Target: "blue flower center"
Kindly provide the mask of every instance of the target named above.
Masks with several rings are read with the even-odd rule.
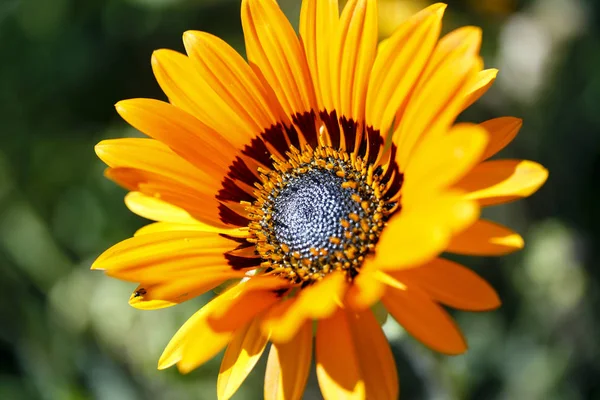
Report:
[[[358,190],[342,187],[344,179],[336,175],[333,171],[325,169],[313,169],[305,173],[289,179],[285,185],[274,200],[272,217],[275,237],[278,242],[288,246],[291,252],[298,252],[304,258],[314,258],[314,250],[324,250],[331,252],[345,249],[345,228],[340,221],[345,220],[350,222],[348,216],[351,212],[362,218],[366,217],[365,213],[358,202],[352,199],[352,195],[358,195]],[[331,241],[332,236],[341,240],[336,244]]]

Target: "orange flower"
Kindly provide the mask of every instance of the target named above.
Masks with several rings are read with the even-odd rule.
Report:
[[[108,165],[107,176],[130,190],[125,202],[133,212],[155,221],[101,255],[92,267],[116,278],[140,283],[129,303],[136,308],[153,309],[175,305],[225,284],[227,289],[192,316],[175,335],[159,360],[159,369],[175,365],[187,373],[226,348],[218,381],[219,399],[232,397],[271,341],[265,381],[266,399],[301,399],[309,372],[313,343],[313,323],[317,324],[315,346],[317,378],[324,398],[395,399],[400,391],[394,360],[386,339],[370,308],[379,301],[406,330],[426,345],[442,353],[457,354],[466,351],[465,339],[441,305],[467,310],[490,310],[501,304],[493,288],[467,268],[439,257],[442,252],[477,255],[500,255],[522,248],[522,237],[507,228],[479,218],[479,208],[519,199],[535,192],[547,178],[547,171],[536,162],[516,160],[486,160],[512,141],[522,124],[518,118],[504,117],[477,124],[453,124],[458,114],[481,96],[494,81],[497,70],[483,70],[479,52],[481,31],[473,27],[460,28],[439,39],[444,4],[435,4],[416,14],[378,46],[376,0],[350,0],[339,17],[337,0],[303,0],[299,38],[274,0],[243,0],[241,13],[249,63],[225,43],[208,33],[191,31],[183,34],[187,56],[166,49],[153,53],[153,70],[170,103],[147,99],[124,100],[115,106],[125,120],[151,138],[106,140],[96,146],[97,155]]]

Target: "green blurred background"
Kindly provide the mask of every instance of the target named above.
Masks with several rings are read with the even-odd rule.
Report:
[[[214,399],[219,358],[188,375],[156,370],[157,359],[171,336],[207,298],[160,311],[138,311],[126,304],[134,285],[113,280],[88,270],[92,260],[104,249],[131,234],[146,222],[127,211],[122,200],[125,192],[103,177],[103,166],[92,150],[99,140],[137,134],[115,115],[113,104],[121,99],[136,97],[164,98],[153,78],[149,60],[153,48],[183,49],[181,33],[189,28],[215,33],[243,52],[238,0],[0,0],[0,399]],[[526,119],[522,132],[502,156],[528,158],[543,163],[551,172],[549,182],[531,199],[486,210],[488,216],[514,228],[525,236],[527,247],[517,254],[497,259],[468,258],[464,261],[493,283],[505,304],[499,311],[455,314],[469,341],[471,351],[459,357],[441,357],[419,345],[390,320],[384,325],[398,362],[403,399],[600,399],[600,206],[600,3],[593,0],[451,0],[443,30],[469,24],[483,26],[485,65],[501,69],[495,87],[462,117],[473,122],[510,114]],[[380,34],[385,37],[409,14],[428,4],[423,0],[381,0]],[[261,399],[264,360],[237,394],[236,399]],[[280,0],[281,5],[296,25],[300,0]],[[320,399],[313,373],[305,399]]]

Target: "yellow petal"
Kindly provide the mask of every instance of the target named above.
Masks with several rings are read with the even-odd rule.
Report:
[[[377,266],[373,256],[366,259],[361,267],[359,274],[355,277],[348,291],[347,291],[344,303],[354,310],[363,310],[369,308],[378,301],[384,293],[385,287],[376,277],[377,270]]]
[[[465,101],[463,106],[463,110],[467,108],[475,102],[482,96],[484,95],[494,82],[497,76],[498,70],[493,68],[491,69],[487,69],[479,72],[475,81],[470,88],[468,88]]]
[[[453,235],[463,230],[475,221],[479,215],[479,207],[473,202],[464,200],[461,195],[450,195],[438,196],[402,210],[399,214],[391,218],[383,232],[377,245],[374,262],[380,269],[398,269],[414,267],[435,257],[445,249]]]
[[[481,28],[473,26],[463,26],[448,33],[441,38],[431,58],[424,75],[423,79],[426,79],[436,73],[437,70],[440,69],[449,58],[457,56],[462,57],[468,57],[478,54],[481,46],[482,32]]]
[[[151,310],[164,308],[179,304],[198,296],[206,292],[231,279],[240,279],[244,277],[244,272],[231,270],[227,271],[218,271],[214,272],[209,270],[193,278],[187,279],[176,279],[153,283],[142,283],[135,289],[129,299],[129,303],[132,307],[144,310]]]
[[[272,344],[269,354],[265,375],[264,394],[265,400],[301,400],[309,374],[312,351],[313,330],[311,321],[307,321],[298,330],[293,338],[289,342],[285,343]]]
[[[400,26],[390,38],[386,40],[385,46],[380,44],[369,81],[366,105],[366,123],[383,132],[388,132],[398,110],[407,100],[431,54],[438,38],[441,27],[441,21],[446,5],[439,3],[431,6],[416,14]]]
[[[236,51],[223,40],[206,32],[192,31],[186,31],[183,36],[186,51],[198,71],[214,91],[238,114],[254,122],[259,132],[279,122],[287,122],[287,117],[270,88],[266,88],[256,76],[250,67]]]
[[[136,236],[153,233],[175,231],[189,231],[212,232],[223,234],[233,237],[242,238],[246,238],[250,236],[247,228],[242,228],[226,229],[199,222],[196,222],[192,224],[186,224],[170,222],[157,222],[155,223],[149,224],[137,230],[133,235]],[[135,191],[130,193],[136,193]]]
[[[200,223],[191,217],[189,213],[180,208],[165,202],[155,197],[148,196],[139,192],[130,192],[125,197],[125,203],[130,210],[141,217],[156,221],[165,221],[184,224],[198,224],[201,226],[210,226],[205,224]]]
[[[217,392],[219,400],[226,400],[232,397],[253,369],[260,358],[266,346],[268,339],[260,330],[260,319],[256,319],[236,332],[226,349],[222,360],[217,383]]]
[[[125,167],[116,167],[105,170],[105,176],[131,191],[138,191],[149,197],[159,198],[165,202],[185,210],[195,219],[209,225],[226,229],[248,225],[241,217],[233,219],[229,215],[221,213],[221,206],[215,196],[215,192],[210,190],[210,185],[195,187],[184,184],[180,181],[163,174],[159,171],[155,172],[140,169]]]
[[[471,270],[454,262],[440,258],[434,260],[416,268],[393,272],[388,274],[410,287],[417,286],[425,292],[433,299],[454,308],[472,311],[481,311],[494,309],[500,306],[500,300],[494,289],[484,280]]]
[[[482,157],[482,161],[496,154],[512,141],[518,133],[523,123],[521,119],[513,117],[501,117],[485,121],[479,125],[486,130],[489,134],[490,139]]]
[[[137,129],[169,146],[173,151],[208,175],[207,179],[213,177],[217,178],[225,175],[228,167],[236,156],[237,149],[226,141],[224,136],[184,111],[170,104],[151,99],[131,99],[118,102],[115,106],[118,113],[130,124]]]
[[[218,181],[216,177],[210,177],[176,154],[168,147],[157,140],[137,138],[123,138],[100,141],[95,147],[96,155],[110,167],[122,167],[138,169],[165,176],[192,188],[197,187],[201,188],[211,184],[217,189]]]
[[[212,358],[219,352],[229,343],[233,336],[233,332],[215,332],[210,326],[207,321],[207,317],[213,310],[223,306],[228,299],[218,296],[198,311],[190,318],[186,322],[177,332],[170,341],[160,357],[158,365],[158,369],[164,369],[176,364],[181,372],[186,373]]]
[[[274,0],[242,0],[242,22],[248,58],[258,76],[262,76],[274,90],[285,112],[290,116],[316,109],[316,100],[309,69],[303,50],[293,29],[289,22]]]
[[[447,135],[436,140],[428,140],[418,147],[410,163],[406,168],[403,186],[403,204],[412,201],[413,197],[420,199],[426,194],[448,187],[466,175],[478,162],[488,142],[488,133],[476,125],[464,124],[458,124]]]
[[[222,220],[219,211],[219,204],[214,195],[221,189],[223,176],[215,172],[208,174],[200,170],[157,140],[136,138],[126,138],[101,141],[95,148],[97,155],[112,168],[106,171],[106,176],[132,191],[139,191],[148,196],[157,197],[166,202],[183,209],[201,221],[214,226],[224,227],[233,221],[227,220]]]
[[[268,312],[264,319],[263,327],[265,331],[270,333],[271,341],[275,343],[287,342],[292,339],[294,335],[304,322],[311,319],[317,319],[326,318],[334,312],[343,299],[347,286],[344,275],[340,273],[332,273],[319,282],[301,290],[297,296],[278,305]]]
[[[383,303],[392,316],[415,338],[432,349],[445,354],[460,354],[467,350],[466,342],[455,323],[449,315],[427,295],[417,287],[411,286],[401,289],[395,286],[390,286],[383,298]]]
[[[522,237],[508,228],[501,225],[486,220],[480,219],[464,231],[453,238],[448,246],[447,251],[460,254],[473,255],[486,255],[495,256],[507,254],[522,249],[524,245]]]
[[[276,276],[257,276],[241,282],[220,295],[228,299],[225,305],[218,309],[214,309],[207,318],[214,330],[221,331],[233,330],[243,325],[259,313],[276,303],[280,297],[276,292],[286,289],[290,286],[289,282]]]
[[[495,160],[480,163],[460,181],[454,187],[466,191],[465,198],[478,201],[481,206],[486,206],[505,203],[529,196],[537,191],[547,179],[548,171],[538,163],[524,160]]]
[[[322,394],[326,400],[341,399],[365,399],[365,383],[361,375],[359,361],[348,321],[343,310],[340,309],[329,318],[319,321],[317,330],[316,343],[316,369],[319,386]]]
[[[349,0],[341,13],[338,34],[337,50],[332,60],[334,69],[338,72],[332,77],[333,83],[334,99],[338,116],[352,119],[357,122],[364,120],[365,106],[368,80],[375,57],[377,44],[377,8],[376,1],[368,0]]]
[[[301,5],[300,28],[300,34],[308,62],[318,102],[318,111],[335,109],[334,101],[332,95],[332,74],[333,56],[332,52],[336,44],[334,39],[337,33],[339,22],[338,0],[304,0]]]
[[[398,376],[394,359],[388,342],[377,320],[370,309],[359,312],[347,312],[346,315],[352,336],[353,348],[356,353],[361,374],[361,379],[365,382],[366,398],[377,400],[397,399],[399,392]]]
[[[475,78],[480,61],[477,55],[481,38],[481,32],[478,28],[468,27],[450,33],[441,39],[433,53],[427,67],[421,77],[393,135],[393,140],[398,149],[396,160],[402,169],[407,165],[415,147],[425,137],[438,137],[444,134],[460,112],[463,104],[465,92]]]
[[[171,103],[187,112],[217,132],[228,132],[223,138],[240,148],[248,143],[258,132],[255,124],[251,121],[236,113],[224,99],[220,98],[195,68],[191,61],[187,56],[171,50],[160,49],[154,52],[152,58],[152,67],[157,80]]]
[[[267,276],[265,277],[255,277],[235,285],[209,303],[212,307],[204,306],[208,309],[203,312],[201,321],[203,337],[186,343],[181,360],[178,364],[180,371],[184,372],[192,370],[216,354],[217,347],[228,343],[233,336],[233,332],[243,328],[247,324],[251,322],[260,313],[276,301],[278,297],[275,292],[290,284],[277,277]],[[207,341],[214,340],[218,345],[209,346],[202,340],[205,336]],[[209,351],[203,348],[210,347]]]
[[[224,253],[237,247],[238,243],[215,233],[192,231],[173,231],[137,236],[121,242],[113,246],[100,255],[92,265],[92,269],[106,270],[107,274],[121,279],[146,283],[164,281],[166,276],[171,279],[186,277],[190,278],[198,274],[212,272],[226,272],[232,269],[225,258]]]

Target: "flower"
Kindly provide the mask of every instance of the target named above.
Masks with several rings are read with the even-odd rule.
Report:
[[[103,253],[92,266],[115,278],[139,283],[129,304],[145,310],[173,306],[218,287],[224,290],[196,313],[177,332],[158,361],[160,370],[176,364],[182,373],[190,371],[225,349],[217,386],[220,400],[233,396],[270,342],[265,383],[265,398],[300,399],[308,377],[314,338],[318,382],[324,398],[335,399],[348,395],[372,399],[397,399],[399,388],[394,360],[388,343],[371,309],[378,301],[413,336],[436,351],[456,355],[466,350],[465,338],[441,305],[466,310],[490,310],[501,304],[493,288],[466,267],[438,256],[443,252],[476,255],[502,255],[523,247],[521,236],[507,228],[479,217],[480,208],[519,199],[535,192],[547,178],[547,171],[536,162],[517,160],[487,160],[515,138],[522,121],[506,116],[477,124],[453,124],[458,114],[481,96],[494,81],[497,70],[484,68],[479,53],[481,31],[474,27],[459,28],[438,40],[445,4],[434,4],[413,16],[384,41],[377,45],[377,5],[375,0],[350,0],[339,16],[337,0],[303,0],[299,38],[274,0],[243,0],[242,17],[248,63],[223,41],[207,33],[190,31],[183,34],[187,56],[168,50],[157,50],[151,59],[154,72],[170,103],[148,99],[123,100],[115,106],[124,120],[150,137],[106,140],[96,146],[97,155],[109,166],[106,175],[129,190],[125,203],[134,212],[155,222]]]

